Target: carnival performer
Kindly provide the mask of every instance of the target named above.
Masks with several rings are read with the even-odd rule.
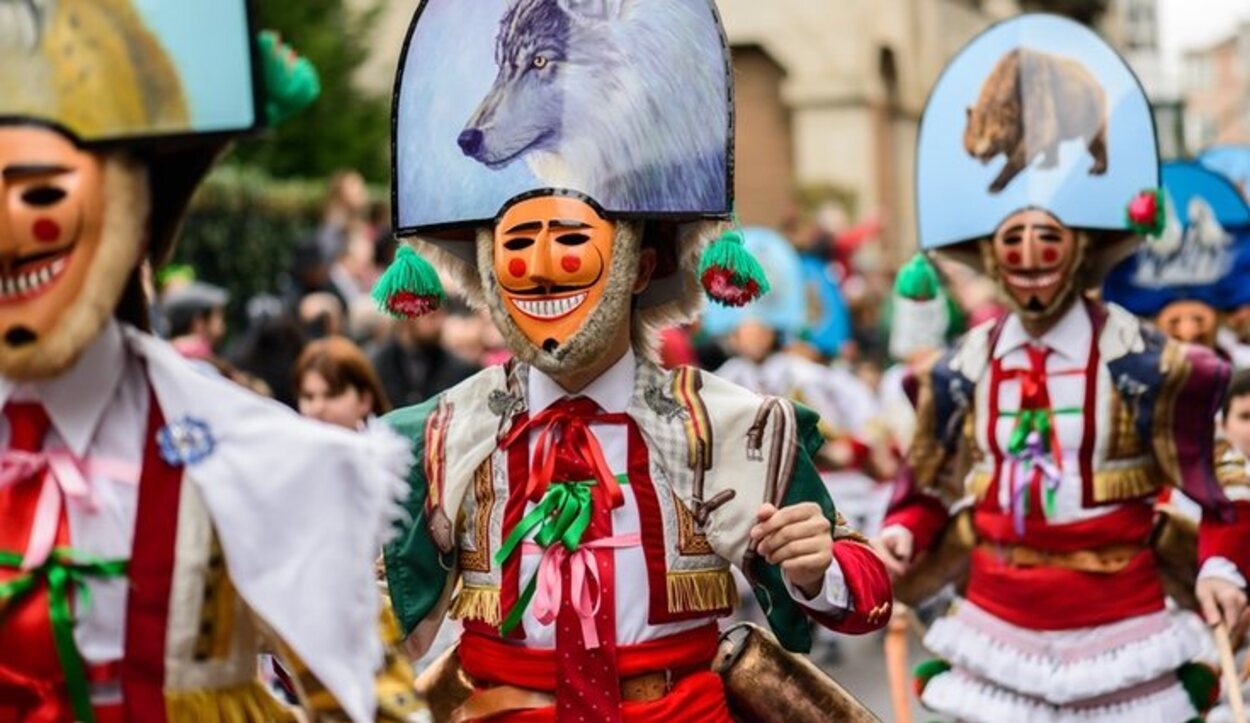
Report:
[[[1026,15],[995,26],[974,40],[944,71],[926,110],[920,134],[918,200],[922,247],[965,260],[993,276],[1014,310],[1004,321],[977,327],[912,383],[918,420],[903,486],[876,543],[896,573],[918,574],[929,560],[963,559],[962,598],[928,632],[924,644],[940,658],[917,670],[923,704],[963,721],[1184,721],[1196,718],[1214,701],[1215,674],[1197,660],[1212,660],[1209,636],[1197,615],[1167,606],[1151,539],[1154,500],[1163,485],[1174,485],[1203,507],[1197,580],[1191,587],[1207,624],[1237,625],[1246,605],[1244,588],[1250,537],[1250,506],[1229,500],[1213,468],[1214,419],[1228,381],[1228,366],[1207,350],[1169,340],[1119,307],[1093,302],[1083,293],[1134,246],[1134,233],[1157,231],[1162,222],[1157,194],[1158,170],[1149,103],[1123,61],[1090,30],[1054,16]]]
[[[488,369],[424,404],[388,415],[421,459],[410,479],[411,525],[385,552],[390,594],[416,654],[449,611],[465,623],[457,658],[475,688],[451,719],[517,721],[730,721],[725,687],[710,667],[718,639],[716,619],[731,613],[737,600],[730,565],[741,566],[762,600],[775,635],[792,651],[810,646],[809,618],[851,634],[880,628],[889,617],[890,595],[885,570],[870,548],[838,520],[810,457],[822,444],[815,413],[780,399],[760,396],[691,368],[661,371],[648,354],[658,329],[691,318],[705,290],[724,303],[745,304],[767,290],[767,281],[735,232],[721,236],[731,212],[732,135],[729,64],[716,12],[709,0],[646,0],[631,3],[517,0],[476,4],[474,13],[453,0],[430,0],[418,12],[400,68],[395,125],[396,224],[423,255],[404,245],[374,294],[388,310],[407,315],[431,309],[444,295],[432,259],[472,302],[489,308],[516,360]]]
[[[1174,161],[1162,165],[1164,225],[1158,237],[1150,240],[1108,274],[1103,291],[1104,300],[1120,305],[1143,318],[1152,319],[1160,331],[1179,341],[1206,346],[1231,361],[1237,346],[1225,349],[1219,334],[1222,318],[1250,304],[1250,288],[1244,282],[1250,272],[1250,206],[1228,178],[1193,161]]]
[[[394,497],[410,460],[405,444],[384,427],[364,436],[308,421],[184,360],[172,347],[148,334],[140,265],[164,261],[193,190],[231,139],[296,111],[319,93],[315,71],[271,34],[254,35],[247,2],[195,1],[157,5],[117,0],[67,0],[53,4],[7,3],[0,19],[0,176],[5,208],[0,228],[0,615],[0,719],[3,723],[270,721],[295,720],[257,681],[257,656],[264,636],[304,663],[331,711],[359,722],[375,719],[375,676],[384,663],[372,561],[400,506]],[[404,704],[416,708],[409,680]]]

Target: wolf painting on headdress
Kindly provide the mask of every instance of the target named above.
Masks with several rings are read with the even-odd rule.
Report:
[[[670,0],[513,0],[502,15],[494,45],[498,75],[455,141],[465,155],[495,170],[523,158],[540,181],[553,185],[597,190],[596,197],[605,207],[625,211],[662,207],[682,212],[723,203],[726,160],[724,91],[715,80],[723,70],[707,62],[706,39],[691,34],[707,11],[704,4]]]

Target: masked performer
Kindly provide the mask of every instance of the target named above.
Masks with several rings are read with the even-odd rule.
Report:
[[[1161,173],[1163,181],[1165,222],[1158,239],[1151,239],[1110,273],[1104,287],[1104,298],[1140,316],[1153,319],[1161,331],[1179,341],[1202,345],[1228,357],[1237,349],[1224,349],[1218,337],[1221,317],[1250,305],[1250,289],[1244,282],[1250,272],[1250,207],[1229,179],[1192,161],[1175,161],[1163,165]]]
[[[999,24],[979,37],[952,62],[931,97],[920,132],[918,203],[923,247],[964,259],[995,278],[1014,311],[1003,321],[977,327],[913,382],[918,427],[909,453],[910,473],[877,541],[897,572],[906,571],[916,555],[937,558],[963,545],[963,597],[924,639],[939,659],[917,671],[924,704],[937,711],[966,721],[1185,721],[1210,705],[1213,673],[1192,661],[1207,655],[1210,638],[1196,615],[1168,608],[1150,541],[1154,500],[1163,485],[1175,485],[1203,507],[1199,546],[1201,566],[1194,592],[1209,623],[1235,624],[1244,609],[1250,508],[1229,501],[1213,469],[1213,420],[1227,383],[1228,367],[1208,350],[1171,341],[1118,307],[1096,303],[1082,294],[1134,246],[1132,233],[1155,229],[1162,219],[1155,188],[1159,180],[1150,108],[1124,62],[1091,31],[1064,18],[1030,15]]]
[[[889,616],[888,580],[878,559],[837,518],[809,456],[822,444],[813,413],[783,400],[762,397],[690,368],[666,372],[654,365],[648,350],[658,328],[688,319],[698,309],[704,285],[720,301],[742,304],[764,292],[767,282],[737,233],[716,239],[730,213],[731,86],[721,28],[708,0],[606,1],[522,0],[475,3],[473,13],[454,0],[431,0],[418,12],[401,66],[396,108],[396,225],[477,304],[488,306],[517,360],[481,373],[425,404],[389,415],[422,459],[410,479],[412,524],[385,552],[390,591],[401,621],[418,651],[448,610],[465,623],[458,656],[477,691],[456,714],[456,720],[729,720],[724,688],[710,666],[717,638],[715,619],[731,613],[737,600],[729,566],[739,564],[751,579],[779,639],[793,650],[810,646],[809,618],[850,633],[880,628]],[[424,258],[405,246],[374,294],[394,313],[419,313],[438,302],[442,286]]]
[[[361,436],[317,425],[186,363],[170,346],[145,333],[147,310],[140,281],[141,264],[166,257],[192,191],[229,140],[316,98],[316,72],[268,34],[254,44],[247,3],[216,0],[144,6],[125,0],[0,3],[0,177],[4,211],[0,221],[0,573],[0,722],[113,721],[294,720],[256,681],[260,630],[270,632],[306,667],[328,705],[360,722],[375,716],[374,673],[383,663],[372,561],[393,515],[409,452],[389,430]]]

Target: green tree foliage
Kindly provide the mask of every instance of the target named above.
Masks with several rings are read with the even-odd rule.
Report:
[[[345,0],[256,0],[259,28],[277,30],[285,41],[311,60],[321,75],[322,95],[314,105],[279,128],[239,144],[232,157],[233,162],[259,166],[275,177],[324,177],[342,168],[356,168],[372,182],[386,182],[389,177],[389,98],[360,90],[353,82],[355,72],[366,59],[379,9],[386,1],[349,2]]]

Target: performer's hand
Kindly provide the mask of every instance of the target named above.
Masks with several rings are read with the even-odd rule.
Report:
[[[1196,595],[1202,615],[1208,625],[1214,626],[1222,622],[1228,627],[1231,639],[1236,640],[1244,633],[1245,613],[1247,606],[1247,595],[1241,588],[1229,581],[1215,577],[1198,579],[1196,586]]]
[[[818,504],[807,502],[779,509],[771,504],[763,504],[757,514],[757,523],[750,532],[751,539],[757,543],[757,551],[771,564],[780,566],[787,579],[809,598],[815,597],[822,589],[825,576],[832,561],[832,541],[831,526]]]
[[[896,578],[905,574],[910,567],[912,555],[914,550],[914,538],[911,532],[904,527],[893,525],[886,528],[876,537],[869,541],[871,546],[882,560],[892,578]]]

